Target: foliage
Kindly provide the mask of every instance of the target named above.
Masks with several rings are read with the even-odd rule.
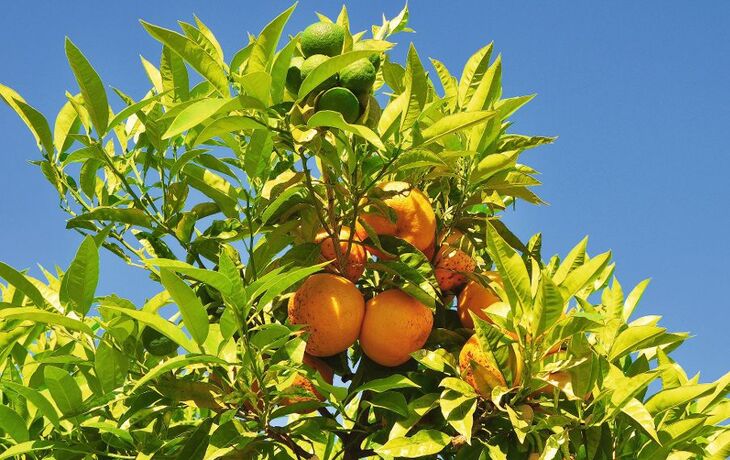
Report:
[[[65,49],[80,92],[68,96],[53,125],[12,89],[0,85],[0,97],[20,116],[35,137],[43,157],[35,163],[58,193],[70,228],[85,237],[67,270],[43,271],[43,281],[1,263],[0,344],[0,458],[292,458],[349,459],[366,457],[644,459],[726,458],[729,453],[730,373],[710,384],[688,376],[669,354],[689,336],[665,330],[654,315],[630,320],[648,282],[624,295],[608,253],[590,256],[584,239],[565,257],[542,261],[540,234],[523,244],[499,219],[501,211],[522,201],[538,205],[536,171],[519,161],[526,150],[552,142],[554,138],[511,134],[509,117],[533,96],[502,97],[501,62],[489,44],[471,57],[457,80],[440,61],[431,60],[440,91],[412,45],[404,66],[389,59],[392,35],[408,31],[408,9],[366,32],[351,33],[345,8],[335,22],[345,29],[344,49],[309,73],[296,94],[285,88],[290,61],[299,54],[297,37],[281,38],[293,6],[273,20],[229,59],[204,22],[181,23],[182,33],[141,22],[162,47],[159,65],[141,58],[152,88],[139,100],[106,85],[79,49],[68,39]],[[324,268],[314,238],[321,229],[338,236],[343,225],[355,229],[366,203],[382,202],[376,185],[386,180],[404,180],[426,193],[436,212],[439,236],[457,229],[466,234],[480,273],[495,266],[505,283],[498,291],[505,308],[475,323],[479,346],[499,367],[507,385],[495,385],[486,398],[460,378],[458,354],[471,333],[459,325],[452,293],[440,291],[427,256],[406,242],[369,231],[368,245],[397,258],[370,260],[357,286],[367,298],[395,285],[434,309],[435,323],[427,344],[406,364],[393,368],[379,366],[363,355],[357,345],[325,360],[339,377],[333,386],[302,363],[307,336],[286,321],[286,302],[301,281]],[[336,112],[314,110],[321,85],[346,66],[374,55],[379,65],[374,89],[378,97],[361,97],[362,114],[350,124]],[[160,292],[139,306],[118,295],[97,295],[100,247],[110,251],[160,282]],[[309,398],[286,404],[300,375],[307,376],[325,401]],[[340,267],[347,257],[334,245]],[[467,274],[475,282],[488,283],[479,274]],[[518,356],[519,376],[509,357]]]

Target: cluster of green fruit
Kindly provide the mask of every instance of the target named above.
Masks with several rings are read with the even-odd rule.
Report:
[[[313,92],[315,94],[314,105],[316,111],[327,110],[339,112],[348,123],[353,123],[360,117],[368,103],[380,64],[380,55],[375,53],[369,58],[361,59],[347,66],[318,86]],[[286,78],[286,87],[293,94],[297,94],[302,83],[312,71],[332,57],[342,53],[345,42],[345,29],[338,24],[327,22],[318,22],[307,27],[302,33],[300,39],[300,50],[302,55],[293,57]]]

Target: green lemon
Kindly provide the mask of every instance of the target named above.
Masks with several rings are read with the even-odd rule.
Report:
[[[304,61],[302,57],[297,56],[292,58],[286,77],[286,87],[292,94],[297,94],[300,86],[303,79],[301,73],[301,68]]]
[[[151,354],[155,356],[166,356],[176,352],[179,346],[173,341],[156,330],[150,327],[145,327],[141,335],[144,348]]]
[[[354,94],[361,94],[368,93],[374,84],[376,76],[376,69],[368,59],[361,59],[340,70],[340,85],[352,91]]]
[[[330,58],[321,54],[316,54],[305,59],[301,66],[301,80],[303,81],[310,75],[313,70]],[[316,89],[316,91],[321,91],[333,87],[337,82],[337,75],[333,75],[320,84]]]
[[[343,27],[337,24],[324,22],[317,22],[307,27],[302,33],[300,40],[301,49],[305,57],[321,54],[328,56],[334,56],[341,53],[344,43],[345,32]]]
[[[353,123],[359,117],[360,111],[360,105],[356,96],[349,89],[338,87],[330,89],[321,95],[317,103],[317,111],[328,110],[339,112],[347,123]]]
[[[353,50],[368,50],[373,51],[373,54],[368,57],[368,59],[375,69],[377,71],[380,67],[382,57],[382,53],[374,51],[361,42],[356,42],[353,46]]]

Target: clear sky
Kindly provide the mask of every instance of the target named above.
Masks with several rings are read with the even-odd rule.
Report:
[[[653,280],[637,313],[664,315],[663,326],[695,334],[675,355],[691,374],[702,369],[703,379],[717,378],[730,368],[728,332],[730,246],[726,240],[730,218],[727,173],[730,169],[725,133],[730,125],[730,48],[730,3],[719,1],[695,2],[652,0],[637,2],[527,1],[519,2],[422,0],[411,3],[411,25],[418,33],[398,35],[401,51],[413,40],[423,58],[438,57],[457,75],[469,55],[492,39],[503,58],[505,96],[539,93],[537,98],[515,116],[515,132],[561,136],[555,145],[526,153],[525,162],[541,171],[544,184],[537,192],[551,205],[542,207],[523,205],[506,220],[523,238],[542,230],[545,255],[564,254],[585,235],[590,235],[589,250],[595,254],[612,248],[618,267],[617,274],[626,292],[644,277]],[[70,2],[13,2],[5,2],[0,20],[0,42],[3,48],[0,82],[14,88],[52,120],[64,101],[64,89],[77,90],[63,52],[63,37],[68,34],[93,63],[105,82],[139,99],[149,85],[138,58],[141,54],[156,62],[161,48],[136,22],[140,18],[172,29],[178,19],[190,21],[194,12],[214,30],[228,57],[245,44],[247,31],[255,33],[289,3],[278,1],[152,1],[104,2],[81,0]],[[28,161],[39,157],[31,136],[9,108],[0,108],[0,259],[16,267],[67,266],[80,240],[78,235],[64,229],[65,216],[58,207],[55,192]],[[103,256],[100,294],[114,292],[139,302],[156,291],[142,271],[127,267],[111,255]],[[353,29],[361,30],[380,20],[381,12],[393,17],[402,5],[393,1],[349,1]],[[314,11],[336,16],[339,2],[302,0],[287,30],[294,33],[315,20]]]

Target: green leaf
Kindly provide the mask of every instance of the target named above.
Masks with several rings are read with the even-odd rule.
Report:
[[[390,432],[389,439],[399,437],[406,435],[409,430],[427,413],[439,405],[439,394],[435,393],[429,393],[413,400],[408,403],[408,417],[396,420],[393,427]]]
[[[128,367],[127,355],[113,347],[107,341],[101,341],[96,350],[94,364],[95,373],[104,392],[110,392],[121,387],[127,377]]]
[[[44,369],[44,381],[51,395],[57,406],[63,414],[67,416],[75,414],[81,406],[82,402],[82,393],[75,379],[69,375],[67,371],[53,366],[46,366]]]
[[[715,384],[697,384],[693,385],[686,385],[675,388],[665,389],[657,393],[648,400],[645,404],[647,410],[654,416],[660,413],[678,406],[686,404],[694,400],[713,392],[716,386]]]
[[[601,273],[608,263],[611,257],[610,251],[591,258],[589,261],[569,273],[563,282],[559,284],[564,298],[568,299],[584,288],[596,278]]]
[[[376,453],[383,456],[409,458],[415,458],[424,456],[435,455],[451,443],[451,437],[444,433],[434,430],[422,430],[410,437],[401,437],[392,439],[382,446],[375,449]]]
[[[97,73],[86,58],[77,47],[71,41],[67,36],[65,44],[66,55],[79,87],[84,101],[84,105],[99,136],[103,136],[106,132],[108,124],[109,110],[109,106],[107,96],[102,81]]]
[[[8,406],[4,405],[0,405],[0,430],[5,432],[17,442],[19,443],[28,441],[29,437],[29,433],[26,424],[22,417]]]
[[[168,29],[162,28],[143,21],[140,22],[152,37],[164,44],[190,64],[190,66],[207,79],[221,95],[227,97],[230,93],[228,81],[225,71],[217,61],[213,58],[199,45],[187,37]]]
[[[470,180],[475,183],[481,182],[486,180],[498,173],[514,167],[519,156],[520,152],[518,151],[507,151],[509,152],[497,153],[493,153],[488,155],[478,163],[476,168],[472,171]]]
[[[57,115],[54,126],[53,139],[53,144],[58,152],[63,152],[70,146],[69,135],[77,131],[78,129],[78,116],[71,102],[67,101]]]
[[[628,321],[628,320],[636,307],[651,279],[646,279],[639,283],[631,292],[627,297],[623,307],[623,314],[622,314],[624,321]]]
[[[457,366],[452,354],[444,349],[431,350],[421,349],[412,353],[411,356],[421,364],[426,367],[435,371],[454,375],[456,371]]]
[[[568,274],[585,263],[586,255],[586,250],[588,241],[588,237],[584,237],[576,246],[572,248],[553,275],[553,281],[559,285],[564,281]]]
[[[238,202],[236,189],[229,182],[207,169],[205,169],[193,164],[187,164],[183,169],[183,173],[187,179],[191,186],[195,188],[213,200],[218,205],[225,216],[231,218],[238,218],[237,206]]]
[[[199,344],[204,343],[209,331],[209,326],[208,315],[200,300],[192,289],[185,282],[172,272],[164,268],[160,270],[160,276],[162,283],[169,292],[175,302],[178,306],[183,318],[183,322],[195,341]]]
[[[501,90],[500,84],[501,72],[501,58],[499,55],[492,65],[491,64],[482,76],[479,84],[466,105],[465,110],[469,112],[488,109],[497,98]]]
[[[628,328],[621,332],[615,340],[608,356],[609,360],[612,361],[625,355],[631,352],[638,351],[651,345],[652,340],[662,335],[666,332],[665,328],[654,326],[634,326]]]
[[[168,94],[167,91],[159,94],[154,95],[140,101],[127,106],[114,116],[110,122],[108,128],[111,129],[134,114],[143,109],[149,105],[157,101]]]
[[[516,302],[520,303],[524,309],[528,309],[531,305],[531,297],[530,278],[522,258],[502,237],[492,224],[488,222],[487,237],[489,254],[495,263],[504,282],[504,286],[507,293],[510,298],[510,303],[513,313],[517,307]]]
[[[222,48],[218,41],[211,30],[201,21],[197,15],[193,15],[194,19],[199,31],[200,35],[205,38],[207,42],[212,50],[209,50],[209,54],[210,54],[220,62],[223,62],[224,58],[224,53]]]
[[[186,66],[182,58],[177,54],[171,51],[167,46],[163,46],[162,56],[159,68],[162,87],[166,93],[170,93],[170,97],[165,99],[165,104],[168,105],[185,101],[189,98],[189,79]]]
[[[366,58],[373,54],[374,51],[362,50],[344,53],[331,58],[321,64],[312,71],[302,83],[299,90],[297,101],[298,102],[305,98],[309,93],[330,77],[336,74],[343,68],[361,59]]]
[[[420,168],[438,167],[441,168],[450,168],[453,164],[449,165],[440,155],[427,150],[414,149],[404,152],[397,157],[394,170],[401,171],[409,169]]]
[[[114,311],[128,316],[156,330],[188,351],[196,353],[200,351],[199,346],[188,338],[181,329],[168,321],[154,314],[145,311],[133,310],[106,304],[100,308]]]
[[[298,36],[290,40],[276,55],[271,71],[271,87],[270,91],[271,101],[275,104],[282,102],[285,87],[286,77],[292,58],[299,42]]]
[[[290,16],[296,7],[296,3],[278,16],[263,28],[261,32],[255,40],[253,48],[249,57],[246,72],[248,73],[268,70],[273,62],[275,52],[284,28]]]
[[[142,210],[135,208],[98,207],[87,213],[79,215],[67,221],[67,228],[75,228],[83,225],[83,223],[91,221],[108,221],[130,225],[140,226],[141,227],[152,228],[152,219]]]
[[[308,121],[307,125],[310,127],[319,127],[324,126],[337,128],[356,135],[366,140],[380,150],[385,150],[385,147],[378,135],[366,126],[355,124],[350,124],[345,121],[342,115],[338,112],[323,110],[315,113]]]
[[[13,391],[24,398],[38,409],[39,414],[46,417],[55,427],[59,427],[60,423],[58,414],[50,401],[38,391],[32,388],[13,382],[5,380],[0,380],[0,388],[6,391]]]
[[[40,308],[45,308],[50,307],[50,305],[35,285],[23,274],[12,267],[0,261],[0,278],[4,279],[31,300],[34,304]]]
[[[210,430],[214,420],[209,418],[202,421],[198,427],[188,436],[186,441],[178,455],[177,458],[188,460],[203,460],[210,441]]]
[[[558,288],[550,277],[547,271],[543,269],[539,283],[539,291],[531,313],[533,317],[532,332],[533,336],[538,336],[550,328],[560,319],[565,307],[565,302]]]
[[[377,393],[403,388],[417,388],[420,386],[406,377],[398,374],[395,374],[384,378],[373,380],[359,387],[355,390],[351,392],[353,394],[365,391],[372,391]]]
[[[223,365],[228,364],[225,360],[211,355],[191,355],[181,356],[175,356],[160,363],[146,373],[143,377],[136,381],[129,393],[133,393],[144,386],[151,381],[171,371],[196,364],[218,364]]]
[[[3,460],[9,458],[19,458],[21,455],[42,450],[52,449],[57,444],[51,441],[28,441],[12,446],[0,454],[0,460]]]
[[[30,130],[39,146],[46,150],[49,155],[53,153],[53,144],[50,140],[50,130],[47,122],[43,116],[35,109],[26,104],[24,99],[18,93],[6,86],[0,84],[0,98],[13,109]]]
[[[287,209],[282,207],[288,203],[290,199],[298,202],[302,202],[306,201],[308,197],[308,193],[304,186],[300,184],[296,184],[279,193],[276,197],[265,209],[261,216],[262,223],[267,224],[282,209]]]
[[[61,303],[65,305],[72,310],[80,313],[85,316],[91,307],[98,282],[99,272],[99,259],[98,248],[94,240],[91,236],[86,236],[79,248],[71,264],[66,272],[63,276],[60,292]]]
[[[454,77],[450,73],[446,67],[441,61],[431,58],[430,60],[437,73],[444,91],[444,98],[449,100],[448,106],[452,108],[456,105],[458,96],[458,88]]]
[[[458,88],[458,98],[459,106],[464,107],[471,98],[474,92],[481,82],[485,72],[488,68],[493,48],[493,42],[479,50],[467,60],[467,62],[463,69]]]
[[[270,273],[259,279],[257,284],[252,284],[247,287],[248,298],[254,300],[260,295],[262,296],[257,302],[258,310],[262,309],[277,296],[301,280],[316,272],[320,271],[323,267],[329,264],[329,262],[325,262],[320,264],[284,272],[280,274],[274,272]]]
[[[17,307],[15,308],[8,308],[0,309],[0,319],[24,319],[46,324],[65,327],[66,329],[79,331],[93,337],[94,333],[89,326],[78,320],[66,317],[56,313],[53,313],[31,307]]]
[[[225,134],[247,130],[255,130],[265,128],[262,123],[248,116],[234,115],[218,118],[206,126],[195,139],[191,145],[199,145],[211,139]]]
[[[367,403],[372,406],[390,411],[403,417],[407,417],[409,413],[407,403],[403,394],[395,391],[387,391],[385,392],[375,394]]]
[[[273,140],[271,131],[267,129],[256,129],[250,136],[250,140],[245,150],[244,163],[244,171],[252,178],[266,177],[266,171],[270,166],[273,147]]]
[[[429,84],[426,74],[420,59],[414,46],[411,44],[408,52],[405,73],[404,91],[405,105],[401,119],[401,130],[405,131],[413,126],[416,121],[421,115],[426,101]]]
[[[467,443],[471,443],[471,438],[474,414],[477,404],[477,398],[473,396],[468,396],[458,391],[447,389],[441,395],[439,402],[442,414],[446,420],[457,432],[465,437]]]
[[[620,408],[622,412],[630,417],[653,439],[657,442],[659,442],[659,440],[652,416],[645,406],[641,402],[634,398]]]
[[[17,106],[23,113],[32,126],[31,130],[38,135],[40,145],[45,152],[50,156],[53,154],[54,148],[50,129],[47,120],[39,111],[22,101],[16,100],[15,103]]]
[[[471,127],[491,119],[496,115],[496,111],[476,111],[474,112],[461,112],[445,116],[423,130],[421,134],[422,138],[421,142],[416,145],[420,146],[427,145],[449,135]]]
[[[157,258],[145,260],[146,264],[168,269],[195,279],[204,283],[216,289],[226,296],[231,292],[231,282],[224,274],[209,270],[198,268],[184,262],[176,260]]]
[[[166,132],[162,135],[162,139],[168,139],[177,135],[207,120],[223,108],[226,104],[230,103],[232,99],[224,98],[211,98],[198,101],[191,104],[181,111],[173,120]]]

